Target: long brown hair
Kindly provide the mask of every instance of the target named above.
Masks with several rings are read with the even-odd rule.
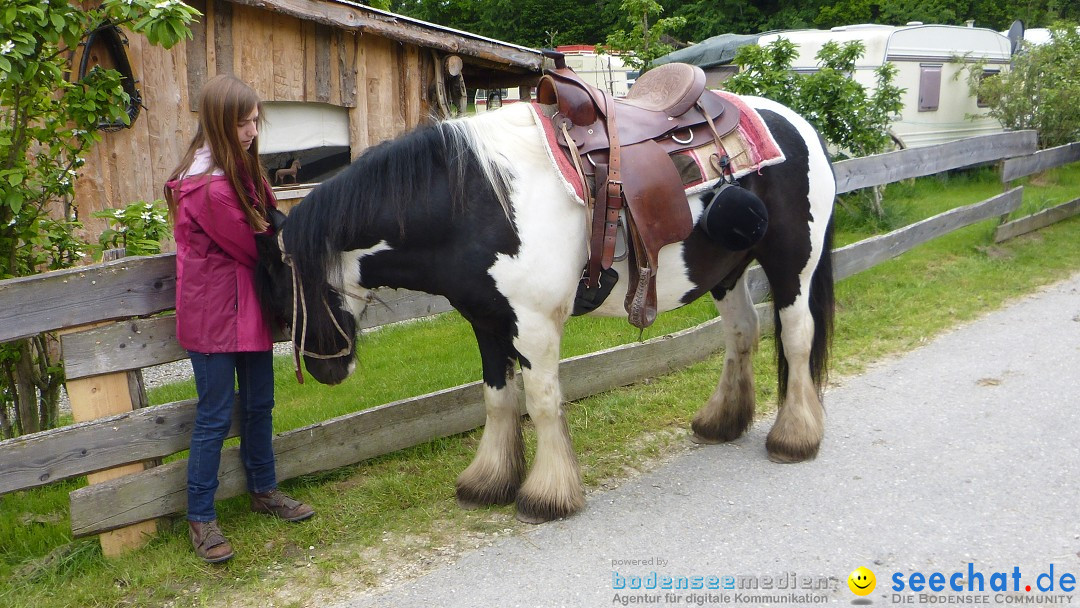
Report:
[[[170,182],[181,177],[191,166],[196,152],[205,145],[209,146],[212,158],[212,165],[208,172],[215,167],[220,168],[237,194],[249,225],[257,233],[267,229],[266,211],[271,196],[265,177],[265,171],[258,154],[258,136],[246,151],[239,143],[237,125],[258,107],[260,125],[262,118],[262,107],[258,94],[249,86],[234,76],[223,74],[214,77],[205,83],[200,94],[197,131],[179,164],[166,180]],[[172,189],[165,185],[165,196],[171,217],[175,222],[176,206]]]

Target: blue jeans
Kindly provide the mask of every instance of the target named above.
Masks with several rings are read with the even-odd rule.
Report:
[[[189,351],[198,395],[198,401],[194,427],[192,433],[188,466],[188,520],[204,522],[216,519],[214,497],[217,487],[222,446],[232,423],[234,404],[234,387],[239,386],[237,406],[241,439],[240,456],[247,475],[247,487],[250,492],[265,492],[276,488],[275,460],[272,445],[272,410],[274,402],[273,351],[205,354]]]

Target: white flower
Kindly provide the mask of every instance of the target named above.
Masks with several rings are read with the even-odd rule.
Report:
[[[8,40],[1,44],[0,45],[0,55],[6,55],[10,53],[10,52],[14,50],[15,46],[14,41]]]
[[[151,213],[147,212],[143,212],[140,216],[143,221],[147,221],[151,220]]]
[[[156,5],[155,8],[160,9],[165,9],[170,7],[174,4],[173,0],[163,0]]]
[[[147,202],[146,204],[145,202],[145,207],[148,211],[153,209],[154,208],[153,203]]]
[[[119,209],[115,210],[114,211],[113,216],[118,219],[123,219],[124,215],[123,211]]]
[[[16,219],[14,218],[10,220],[7,225],[9,227],[14,226],[16,223]]]

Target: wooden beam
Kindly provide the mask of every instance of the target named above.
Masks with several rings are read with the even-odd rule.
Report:
[[[213,0],[214,30],[214,46],[215,74],[234,74],[234,53],[232,19],[233,15],[233,8],[231,3],[225,0]]]
[[[127,258],[90,267],[74,268],[0,281],[0,343],[32,336],[42,332],[107,320],[152,314],[173,308],[175,304],[175,254],[160,254],[154,256]]]
[[[1019,131],[968,138],[936,146],[908,149],[836,162],[833,166],[836,177],[838,195],[858,189],[891,183],[910,178],[930,175],[950,170],[990,162],[1033,152],[1037,145],[1037,133],[1033,131]]]
[[[912,249],[918,245],[963,227],[1008,213],[1018,208],[1022,201],[1022,188],[1018,187],[984,201],[950,210],[897,230],[852,244],[834,251],[834,278],[838,280],[870,268]]]
[[[68,381],[66,385],[73,417],[76,423],[132,411],[135,401],[131,395],[127,373],[115,373],[95,377]],[[127,551],[144,545],[157,531],[156,521],[152,520],[134,522],[129,526],[102,534],[100,538],[103,554],[108,557],[119,555]],[[90,486],[120,479],[146,470],[146,463],[139,462],[86,475]]]
[[[189,355],[175,340],[175,315],[169,315],[143,319],[132,319],[83,331],[68,333],[61,337],[66,376],[70,379],[79,378],[117,371],[134,370],[185,359]],[[445,298],[420,292],[384,288],[374,291],[378,300],[370,304],[357,327],[362,330],[397,322],[421,318],[453,309]],[[289,336],[283,332],[277,332],[275,341],[289,341]]]
[[[315,101],[326,103],[330,103],[331,85],[331,38],[333,29],[318,23],[315,27],[315,63],[314,67],[315,85]]]
[[[160,458],[188,449],[195,416],[196,399],[188,400],[124,412],[0,442],[0,462],[4,462],[0,485],[0,494],[39,486],[135,462]],[[236,437],[239,433],[237,410],[228,437]]]
[[[207,69],[207,31],[206,0],[191,0],[185,3],[204,15],[191,22],[190,27],[192,39],[185,41],[185,50],[187,58],[187,89],[192,92],[189,109],[197,112],[198,94],[208,78]]]
[[[1070,163],[1080,161],[1080,142],[1078,142],[1039,151],[1024,157],[1012,158],[1005,161],[1002,170],[1001,180],[1004,184],[1016,179]]]
[[[394,41],[466,55],[498,64],[538,73],[542,70],[543,58],[539,51],[509,44],[426,23],[406,17],[376,10],[357,4],[315,0],[230,0],[237,4],[243,4],[290,15],[337,28],[351,29],[384,37]]]
[[[994,242],[999,243],[1014,237],[1034,231],[1080,214],[1080,198],[1043,210],[1031,215],[1008,222],[997,227],[994,237]]]

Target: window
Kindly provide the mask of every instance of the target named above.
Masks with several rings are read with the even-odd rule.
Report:
[[[979,78],[980,84],[980,92],[977,97],[977,107],[983,108],[990,107],[990,103],[984,97],[981,93],[981,84],[985,79],[996,77],[1000,75],[1000,70],[996,69],[984,69]]]
[[[297,183],[317,183],[329,178],[351,162],[349,123],[348,109],[328,104],[295,102],[264,102],[259,138],[259,154],[269,173],[273,185]]]
[[[920,66],[919,111],[936,111],[939,105],[942,68],[941,64],[925,64]]]

